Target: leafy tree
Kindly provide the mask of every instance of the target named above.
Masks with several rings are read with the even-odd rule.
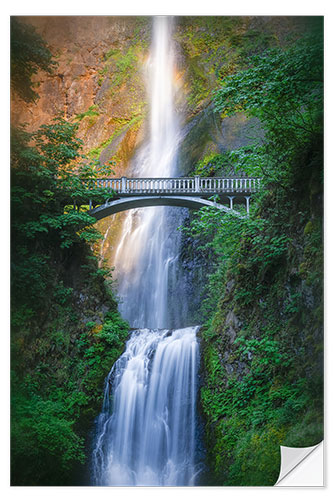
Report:
[[[32,77],[40,70],[51,73],[56,64],[52,59],[52,55],[45,42],[36,32],[32,26],[21,22],[15,17],[11,17],[11,31],[10,35],[11,45],[11,88],[24,100],[28,102],[35,101],[39,96],[33,89],[33,84]]]
[[[13,299],[36,300],[35,291],[42,300],[47,280],[41,278],[47,274],[48,262],[52,254],[61,252],[65,255],[62,251],[81,241],[85,241],[90,244],[101,237],[93,226],[96,220],[86,212],[78,209],[82,203],[87,204],[89,197],[95,203],[110,197],[110,193],[103,189],[92,187],[98,177],[110,173],[111,165],[105,166],[89,160],[79,152],[83,143],[75,137],[77,126],[68,122],[61,118],[56,118],[51,125],[44,125],[35,134],[28,134],[23,130],[14,130],[12,138],[12,265]],[[30,283],[30,293],[26,293],[26,288],[22,283]]]
[[[250,117],[257,117],[265,131],[265,147],[261,148],[262,162],[266,164],[263,173],[281,181],[290,170],[293,159],[310,140],[316,140],[321,142],[322,132],[323,92],[323,48],[322,31],[315,29],[313,32],[287,49],[275,48],[250,59],[248,68],[226,78],[214,95],[215,109],[225,117],[242,111]]]
[[[58,485],[73,484],[75,470],[86,461],[86,436],[100,407],[104,377],[121,353],[128,333],[128,326],[119,316],[112,293],[105,281],[106,270],[97,268],[97,258],[93,256],[89,246],[101,236],[94,227],[95,219],[88,214],[87,206],[79,207],[90,198],[97,204],[113,195],[104,189],[94,187],[98,176],[110,174],[112,165],[103,165],[87,159],[81,152],[82,142],[75,137],[77,126],[57,117],[50,125],[42,126],[36,133],[28,134],[22,129],[14,129],[12,137],[12,177],[11,181],[12,223],[11,281],[12,317],[12,485]],[[91,314],[97,300],[113,312],[103,328],[90,333],[91,325],[77,322],[81,314]],[[76,298],[81,295],[85,297],[86,305]],[[100,312],[99,321],[104,317]]]

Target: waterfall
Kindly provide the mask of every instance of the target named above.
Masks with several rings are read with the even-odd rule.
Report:
[[[153,207],[143,209],[131,210],[126,217],[120,242],[116,251],[114,260],[115,276],[119,283],[118,292],[121,299],[120,310],[124,318],[128,320],[132,327],[141,328],[165,328],[182,324],[186,307],[179,298],[170,293],[178,280],[177,276],[180,235],[176,228],[181,224],[183,210],[166,207]],[[133,167],[133,175],[140,177],[171,177],[177,175],[177,151],[181,135],[178,121],[174,108],[174,93],[173,89],[174,59],[171,41],[171,21],[166,17],[155,17],[153,28],[153,40],[148,72],[150,111],[150,130],[149,139],[137,155]]]
[[[119,243],[115,255],[114,264],[121,302],[120,309],[123,316],[135,330],[128,341],[125,351],[112,368],[105,385],[103,409],[97,420],[96,437],[93,453],[93,485],[193,485],[195,480],[196,385],[198,358],[197,327],[184,327],[186,323],[186,298],[181,289],[181,269],[179,263],[180,233],[176,230],[183,220],[184,211],[173,207],[153,207],[141,209],[130,210],[125,218]],[[181,136],[179,123],[174,108],[173,76],[174,72],[174,57],[171,40],[172,23],[168,17],[155,17],[151,53],[149,61],[150,127],[149,138],[137,155],[132,166],[133,176],[148,177],[168,177],[177,175],[177,152]]]
[[[97,433],[98,437],[93,454],[94,470],[94,483],[98,485],[142,485],[173,486],[194,484],[195,472],[194,460],[195,448],[195,403],[198,356],[198,347],[196,336],[197,326],[171,331],[142,329],[134,332],[128,342],[124,353],[115,364],[106,381],[103,408],[97,423]]]

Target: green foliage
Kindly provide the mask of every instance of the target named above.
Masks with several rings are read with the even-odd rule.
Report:
[[[323,46],[322,33],[316,34],[297,42],[286,50],[272,49],[251,59],[249,68],[225,79],[222,86],[215,94],[215,104],[218,111],[227,116],[239,111],[244,111],[263,120],[268,125],[277,120],[274,114],[285,115],[284,124],[289,124],[290,128],[301,128],[312,131],[311,119],[322,104],[323,74]]]
[[[235,460],[230,469],[230,475],[225,485],[250,486],[270,486],[275,484],[278,478],[280,470],[279,461],[280,463],[280,444],[284,434],[273,426],[269,426],[262,432],[257,432],[247,433],[237,440],[235,452]]]
[[[49,125],[42,126],[35,134],[27,134],[24,129],[13,130],[11,155],[12,165],[12,252],[11,256],[12,306],[12,392],[11,465],[13,485],[72,485],[87,460],[87,438],[95,417],[101,408],[104,378],[122,351],[128,334],[128,325],[119,317],[111,289],[110,272],[98,267],[97,258],[93,256],[89,246],[101,237],[94,227],[95,219],[79,207],[90,199],[96,204],[111,196],[106,190],[95,187],[96,178],[110,173],[111,166],[90,160],[80,153],[82,142],[74,136],[78,127],[58,117]],[[97,310],[103,305],[110,314],[105,322],[102,313]],[[90,316],[92,321],[87,321],[85,316]]]
[[[114,312],[107,315],[106,322],[102,325],[90,324],[90,332],[82,334],[78,340],[82,358],[82,365],[89,368],[81,383],[83,390],[89,394],[88,403],[85,410],[90,411],[96,407],[96,401],[101,401],[101,390],[106,375],[112,366],[122,353],[125,342],[128,336],[128,324],[122,320],[118,313]]]
[[[135,114],[132,118],[128,119],[124,119],[118,120],[117,126],[116,130],[112,133],[110,137],[97,147],[90,150],[88,157],[92,158],[98,158],[104,149],[108,146],[118,137],[125,131],[136,124],[142,120],[142,115]]]
[[[285,49],[274,49],[251,59],[247,68],[225,79],[215,94],[216,109],[225,117],[240,111],[259,118],[265,134],[261,144],[256,143],[234,151],[206,156],[197,166],[195,173],[199,175],[218,175],[225,170],[242,172],[262,178],[263,190],[252,199],[250,217],[242,219],[208,208],[199,211],[185,231],[203,255],[209,255],[210,270],[202,302],[202,315],[207,320],[201,336],[205,375],[200,397],[201,407],[206,420],[207,459],[210,469],[204,481],[216,485],[273,485],[278,477],[280,456],[279,445],[312,446],[322,439],[323,426],[322,389],[322,179],[322,43],[320,34],[315,33]]]
[[[73,465],[78,462],[83,463],[85,458],[84,451],[84,440],[73,430],[74,420],[69,420],[66,406],[63,401],[44,400],[34,392],[31,384],[27,383],[23,385],[26,391],[22,391],[23,387],[16,387],[12,405],[12,424],[11,429],[12,443],[12,484],[19,485],[32,485],[39,486],[51,483],[48,475],[52,469],[53,476],[52,484],[64,484],[68,483]]]
[[[210,153],[202,158],[195,167],[191,175],[199,175],[205,177],[216,176],[221,177],[236,176],[262,177],[266,172],[265,168],[266,164],[264,154],[264,149],[262,145],[254,143],[254,144],[234,150],[225,152],[221,154]]]
[[[30,340],[30,349],[32,357],[30,365],[20,366],[20,360],[25,354],[26,345],[21,343],[15,351],[14,370],[12,377],[12,485],[73,485],[73,471],[87,460],[86,437],[102,404],[103,384],[105,376],[122,352],[128,335],[128,324],[122,320],[118,312],[114,310],[107,314],[104,324],[98,324],[94,321],[88,322],[78,330],[77,324],[70,325],[71,310],[62,307],[53,325],[50,321],[55,311],[49,310],[48,325],[41,330],[38,337]],[[60,296],[60,304],[72,295],[72,290],[59,286],[55,298]]]
[[[191,109],[196,110],[202,107],[203,103],[210,98],[211,91],[214,87],[217,77],[224,72],[227,74],[236,66],[239,56],[238,50],[235,47],[232,34],[241,33],[243,22],[242,18],[236,17],[194,17],[186,16],[179,19],[175,35],[177,40],[181,45],[187,61],[187,65],[188,79],[191,83],[189,90],[188,103]]]
[[[250,339],[246,339],[242,337],[238,337],[234,343],[239,345],[237,352],[241,360],[242,359],[246,359],[254,351],[259,357],[259,364],[256,358],[252,364],[252,369],[259,369],[268,365],[279,365],[283,363],[287,366],[291,363],[287,356],[280,352],[279,342],[276,340],[272,340],[266,337],[259,339],[254,338]]]
[[[185,16],[178,19],[175,34],[176,39],[180,44],[186,59],[187,80],[189,84],[187,101],[191,110],[195,112],[202,108],[211,98],[211,94],[218,82],[246,66],[249,56],[260,54],[264,51],[279,44],[279,39],[274,29],[269,23],[265,24],[261,23],[256,28],[257,20],[243,16]]]
[[[82,142],[74,136],[78,126],[59,118],[53,121],[51,125],[44,125],[34,134],[28,134],[22,129],[12,131],[12,198],[12,240],[14,244],[12,255],[14,300],[34,301],[44,300],[44,291],[52,277],[46,279],[50,256],[55,251],[68,249],[84,240],[90,244],[97,240],[100,236],[93,226],[95,219],[76,208],[86,202],[88,197],[95,203],[111,196],[106,190],[94,187],[97,177],[111,173],[110,165],[101,165],[95,161],[88,161],[80,152]],[[30,283],[30,293],[26,294],[26,288],[22,286],[24,282]],[[73,207],[64,212],[64,207],[71,202]],[[86,187],[91,187],[88,195]],[[33,139],[35,145],[30,145]]]
[[[117,78],[114,84],[117,85],[125,78],[127,77],[129,73],[133,70],[136,59],[135,51],[131,46],[128,51],[116,62],[117,72]]]
[[[322,440],[321,351],[320,332],[322,328],[322,314],[320,306],[322,299],[322,247],[320,217],[311,217],[311,225],[306,221],[310,214],[309,204],[306,215],[298,211],[303,202],[304,191],[294,197],[292,208],[287,202],[289,194],[284,187],[275,186],[274,195],[268,190],[259,197],[254,207],[254,217],[239,220],[210,209],[201,210],[193,221],[189,231],[194,239],[200,238],[202,247],[208,249],[217,266],[215,273],[209,276],[202,305],[202,314],[208,319],[202,335],[204,343],[205,383],[201,391],[201,404],[208,423],[206,428],[209,450],[207,459],[211,465],[211,474],[206,481],[210,484],[245,485],[274,484],[279,470],[278,445],[293,442],[300,446],[310,446]],[[237,315],[239,324],[229,327],[228,312]],[[304,163],[294,166],[295,170],[305,168]],[[274,210],[268,212],[268,205],[273,203]],[[300,275],[295,271],[302,261]],[[315,377],[318,385],[313,386],[311,382]],[[294,174],[288,180],[293,186]],[[212,348],[216,354],[212,364]],[[316,355],[312,350],[316,343]],[[309,302],[309,293],[313,302]]]
[[[101,76],[99,84],[101,85],[104,78],[108,75],[110,82],[110,88],[113,96],[115,89],[119,87],[133,77],[137,69],[138,53],[140,50],[140,41],[135,38],[132,45],[124,52],[117,48],[113,48],[106,52],[104,56],[104,67],[99,72]]]
[[[113,48],[111,49],[105,53],[104,58],[106,60],[110,59],[111,57],[116,56],[119,52],[119,50],[117,49],[113,49]]]
[[[32,78],[40,70],[51,73],[55,65],[52,59],[52,55],[43,39],[38,35],[33,27],[24,23],[20,22],[14,15],[11,19],[11,31],[10,35],[11,47],[11,87],[21,98],[27,102],[35,101],[39,97],[33,88]]]
[[[238,112],[244,112],[249,116],[253,116],[259,118],[266,132],[265,148],[261,148],[265,160],[260,162],[266,165],[266,174],[276,175],[276,166],[279,162],[279,170],[280,182],[283,181],[282,172],[289,174],[293,158],[313,137],[320,137],[322,133],[323,89],[323,44],[321,31],[315,31],[285,50],[279,49],[273,49],[250,60],[248,68],[227,78],[222,82],[222,86],[214,93],[215,108],[224,116],[229,116]]]
[[[76,115],[76,119],[79,121],[81,121],[86,117],[92,117],[99,116],[100,112],[99,114],[98,107],[95,105],[91,105],[86,112]]]

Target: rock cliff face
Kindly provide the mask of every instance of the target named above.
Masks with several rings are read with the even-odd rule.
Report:
[[[21,22],[33,25],[48,45],[58,65],[52,75],[40,71],[35,77],[36,90],[40,97],[35,103],[27,104],[12,95],[12,124],[27,123],[27,130],[35,130],[62,112],[67,120],[79,122],[78,136],[84,141],[84,152],[105,162],[111,159],[116,161],[116,175],[125,173],[135,149],[144,138],[144,124],[147,111],[146,78],[145,72],[149,51],[152,17],[66,16],[25,16],[17,18]],[[288,18],[279,18],[274,22],[268,18],[251,18],[247,17],[227,18],[180,17],[175,19],[174,36],[177,69],[175,73],[176,97],[176,107],[184,122],[185,145],[180,157],[185,174],[208,149],[218,151],[244,143],[244,119],[224,120],[223,125],[210,106],[212,91],[216,87],[218,78],[231,72],[243,54],[234,42],[234,38],[247,40],[248,52],[255,50],[252,38],[260,33],[260,42],[270,44],[277,31],[283,33],[292,21]]]
[[[12,103],[12,123],[27,123],[27,130],[35,130],[41,125],[47,123],[59,113],[63,113],[68,120],[79,122],[78,136],[84,141],[84,152],[105,162],[117,154],[117,174],[123,172],[126,168],[134,148],[140,140],[141,125],[146,111],[146,100],[143,71],[150,34],[150,18],[130,17],[93,17],[89,16],[61,17],[51,16],[49,17],[20,17],[19,21],[33,25],[47,43],[58,65],[52,75],[40,72],[35,78],[39,100],[28,105],[14,97]]]

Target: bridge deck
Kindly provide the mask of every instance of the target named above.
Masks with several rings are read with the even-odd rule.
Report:
[[[246,209],[249,215],[249,205],[251,194],[260,189],[260,179],[243,177],[235,178],[213,178],[197,176],[193,177],[173,178],[110,178],[98,179],[88,185],[90,189],[95,187],[107,189],[112,196],[101,205],[94,206],[89,199],[90,214],[99,219],[115,213],[133,208],[164,205],[165,206],[179,206],[194,209],[198,209],[204,206],[213,206],[225,212],[230,211],[237,214],[233,209],[234,203],[245,201]],[[218,196],[219,203],[208,200],[214,195]],[[225,202],[229,203],[229,207],[224,206]]]
[[[212,178],[195,176],[196,177],[170,178],[126,178],[128,177],[97,179],[95,182],[95,187],[102,187],[107,189],[121,197],[132,196],[146,196],[152,194],[167,195],[176,194],[186,196],[211,196],[215,194],[235,195],[238,194],[250,194],[259,190],[260,186],[260,179],[256,178],[220,178],[216,177]]]

